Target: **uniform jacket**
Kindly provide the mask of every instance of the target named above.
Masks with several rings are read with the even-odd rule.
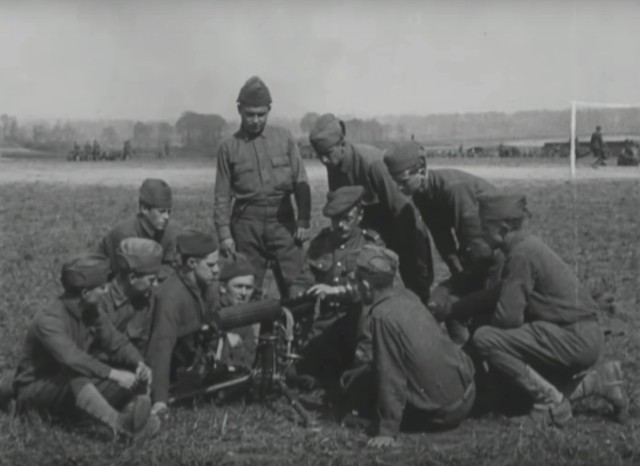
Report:
[[[217,167],[215,187],[214,220],[220,241],[231,237],[230,227],[232,200],[238,203],[252,203],[284,198],[294,194],[298,210],[298,222],[300,226],[308,227],[310,218],[311,198],[309,183],[296,141],[288,130],[267,125],[261,134],[252,139],[241,129],[221,144],[217,156]]]
[[[464,352],[451,341],[414,293],[406,289],[392,288],[371,305],[369,323],[373,340],[373,365],[377,391],[376,413],[379,422],[378,435],[394,436],[398,433],[404,409],[407,404],[429,413],[451,406],[463,399],[468,388],[473,382],[473,366]]]
[[[478,212],[478,196],[495,192],[496,188],[485,180],[459,170],[450,169],[429,170],[422,190],[413,196],[413,200],[430,232],[437,250],[450,269],[454,269],[453,262],[457,259],[461,262],[472,262],[489,258],[493,253],[484,240]]]
[[[166,228],[163,232],[156,232],[148,222],[141,214],[138,214],[119,224],[104,237],[98,246],[97,251],[109,258],[113,273],[117,272],[117,248],[122,240],[131,237],[135,237],[149,239],[156,241],[162,246],[163,252],[163,263],[166,268],[164,272],[165,276],[169,275],[171,268],[176,266],[177,262],[176,242],[178,231],[169,221]]]
[[[585,320],[593,320],[597,318],[598,306],[565,262],[553,251],[535,236],[524,232],[519,232],[505,248],[505,261],[501,277],[498,305],[492,319],[492,325],[504,328],[520,327],[524,322],[545,321],[561,325],[570,324]]]
[[[203,324],[212,322],[216,304],[206,301],[200,288],[178,271],[158,287],[154,307],[153,319],[151,335],[146,355],[149,367],[153,370],[153,377],[151,393],[154,402],[168,402],[170,384],[178,368],[185,368],[193,365],[201,348],[198,333]]]
[[[97,309],[91,311],[82,309],[80,299],[63,295],[53,301],[45,308],[37,312],[28,329],[24,345],[24,355],[16,371],[15,385],[17,389],[39,379],[51,377],[64,372],[74,375],[100,379],[107,379],[112,368],[89,354],[90,350],[96,350],[107,355],[110,362],[134,370],[143,357],[126,337],[117,331],[106,316]]]

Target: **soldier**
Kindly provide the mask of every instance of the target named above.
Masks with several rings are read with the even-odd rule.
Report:
[[[100,146],[97,140],[94,139],[92,149],[92,157],[94,161],[100,160],[101,156],[101,153]]]
[[[397,252],[400,257],[400,274],[406,287],[415,292],[426,305],[434,277],[431,251],[427,230],[419,219],[415,208],[407,197],[401,194],[387,171],[382,159],[382,153],[374,147],[358,144],[352,144],[345,140],[344,124],[332,114],[324,114],[317,120],[309,135],[310,142],[327,170],[329,190],[334,191],[342,186],[357,185],[363,186],[366,192],[364,200],[365,207],[362,222],[362,227],[377,231],[387,246]]]
[[[606,166],[606,160],[605,147],[601,131],[601,127],[597,126],[595,131],[592,135],[590,141],[590,148],[592,152],[596,159],[592,165],[593,168],[597,168],[599,166]]]
[[[598,306],[565,262],[547,246],[524,229],[525,218],[529,216],[524,195],[486,195],[479,198],[480,217],[487,242],[493,248],[502,250],[505,256],[497,304],[490,316],[490,324],[477,329],[470,342],[470,351],[478,358],[485,361],[491,370],[510,381],[531,396],[534,402],[529,419],[544,426],[551,424],[565,426],[572,416],[570,401],[592,395],[604,396],[613,406],[618,420],[625,420],[628,403],[621,388],[622,372],[618,362],[609,362],[591,371],[601,353],[604,336],[597,319]],[[568,393],[564,394],[558,387],[562,387]]]
[[[141,355],[98,309],[99,296],[103,292],[110,266],[104,256],[84,253],[63,265],[61,277],[64,293],[35,315],[28,329],[24,347],[24,355],[17,369],[14,383],[18,413],[37,411],[57,416],[68,416],[75,410],[88,414],[112,429],[114,433],[135,436],[154,433],[159,427],[158,419],[150,415],[151,402],[148,395],[144,394],[151,377],[150,369],[143,363]],[[97,360],[88,353],[90,348],[98,348],[109,356],[109,364]]]
[[[364,245],[357,259],[356,279],[360,295],[367,306],[368,322],[373,341],[373,350],[370,371],[361,376],[371,382],[362,385],[366,389],[360,398],[367,399],[374,395],[375,415],[373,425],[375,437],[369,440],[368,447],[387,447],[393,445],[402,423],[414,429],[446,429],[456,427],[470,412],[475,399],[474,369],[471,359],[449,339],[415,294],[408,290],[393,286],[399,257],[390,250],[373,245]]]
[[[84,147],[83,160],[87,160],[87,162],[90,158],[92,153],[92,147],[91,143],[87,141]]]
[[[439,315],[439,309],[454,297],[459,297],[489,287],[488,279],[491,271],[496,275],[500,262],[484,239],[478,214],[478,196],[496,191],[495,187],[483,179],[459,170],[451,169],[429,170],[419,145],[415,141],[394,147],[384,158],[384,162],[401,192],[412,198],[430,232],[437,250],[450,271],[450,277],[438,285],[432,294],[428,307],[435,315]],[[448,321],[448,327],[452,338],[458,343],[463,344],[468,337],[468,333],[462,324],[456,321]]]
[[[208,294],[210,289],[218,286],[217,280],[219,274],[218,255],[218,244],[213,236],[198,232],[188,231],[177,236],[177,246],[181,259],[180,266],[175,274],[168,278],[156,291],[153,326],[146,356],[154,375],[151,390],[154,413],[166,413],[169,396],[173,384],[178,381],[179,370],[196,371],[201,355],[212,348],[204,348],[200,337],[203,326],[214,326],[215,312],[220,304]]]
[[[145,354],[150,335],[152,319],[153,299],[153,289],[157,283],[157,275],[161,269],[163,252],[161,246],[153,240],[142,238],[131,237],[121,241],[117,249],[118,273],[111,282],[108,290],[101,298],[101,309],[110,318],[117,330],[126,336],[142,354]]]
[[[232,260],[228,260],[223,263],[219,276],[220,288],[220,307],[234,306],[249,303],[255,288],[255,273],[252,266],[243,254],[237,252]],[[220,358],[228,364],[251,367],[254,361],[259,328],[259,324],[236,328],[231,332],[227,332],[224,348],[224,355]]]
[[[215,188],[214,219],[222,249],[230,254],[236,250],[245,254],[253,266],[256,274],[256,295],[261,295],[263,281],[268,261],[274,261],[276,266],[275,274],[282,297],[287,297],[293,281],[299,274],[303,255],[301,243],[308,240],[311,203],[311,191],[296,141],[287,130],[266,125],[272,102],[269,90],[259,77],[251,77],[240,90],[237,102],[242,122],[239,131],[222,143],[218,152]],[[292,193],[295,197],[298,213],[297,224],[291,200]]]
[[[163,250],[163,266],[158,279],[163,280],[173,272],[173,268],[177,263],[175,248],[177,231],[170,222],[170,218],[172,206],[172,194],[171,189],[165,181],[160,179],[145,179],[139,190],[139,196],[138,213],[133,217],[119,224],[104,237],[98,246],[97,251],[108,257],[114,274],[118,272],[117,248],[122,240],[129,237],[134,237],[150,239],[160,244]]]
[[[123,145],[122,158],[122,160],[126,160],[131,158],[132,152],[131,144],[129,140],[126,140]]]
[[[363,216],[363,208],[362,201],[366,190],[361,186],[344,186],[328,194],[322,214],[331,219],[331,227],[325,228],[311,241],[304,263],[302,272],[296,281],[296,294],[301,294],[305,291],[322,299],[319,314],[314,318],[309,333],[308,341],[302,351],[303,360],[297,365],[298,372],[311,375],[321,382],[328,384],[338,380],[343,371],[352,365],[359,333],[359,325],[362,312],[362,304],[357,294],[354,279],[356,257],[361,248],[366,244],[384,245],[376,231],[363,229],[359,225]]]

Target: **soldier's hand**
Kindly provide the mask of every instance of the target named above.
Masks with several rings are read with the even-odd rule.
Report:
[[[236,250],[236,248],[235,241],[231,238],[226,238],[228,239],[224,239],[221,243],[221,249],[222,249],[229,254],[235,254]]]
[[[368,448],[385,448],[392,447],[396,446],[396,441],[393,437],[387,436],[380,436],[380,435],[370,439],[367,443]]]
[[[121,387],[125,389],[129,390],[133,389],[137,382],[136,374],[132,372],[128,371],[115,369],[111,369],[108,378],[116,383]]]
[[[295,240],[301,243],[306,242],[310,237],[311,233],[311,229],[309,228],[297,227],[296,231],[294,236]]]
[[[138,381],[142,382],[146,382],[147,384],[151,384],[152,380],[152,370],[142,361],[138,363],[135,374]]]
[[[310,287],[306,294],[311,294],[316,297],[319,297],[320,299],[324,299],[329,296],[334,296],[340,294],[341,290],[339,287],[334,287],[329,285],[323,284],[317,284]]]
[[[162,402],[155,402],[152,407],[151,412],[151,414],[154,414],[160,417],[166,417],[168,414],[168,408],[166,403]]]

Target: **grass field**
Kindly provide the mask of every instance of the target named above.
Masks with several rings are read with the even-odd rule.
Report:
[[[366,450],[366,437],[361,431],[338,426],[322,409],[315,410],[321,428],[307,431],[296,424],[294,415],[282,400],[270,406],[234,404],[218,406],[207,404],[173,410],[171,420],[158,437],[138,448],[106,441],[102,431],[85,426],[54,426],[39,420],[22,420],[0,415],[0,464],[25,465],[181,464],[186,465],[243,464],[302,464],[547,465],[589,464],[594,465],[640,464],[640,421],[635,407],[629,424],[621,427],[604,418],[608,407],[598,403],[579,406],[569,427],[563,430],[523,431],[496,417],[466,420],[457,430],[434,434],[401,434],[400,447],[382,452]],[[0,166],[0,234],[2,250],[0,265],[0,359],[7,368],[14,365],[19,357],[24,332],[31,316],[60,290],[58,279],[61,262],[73,252],[91,246],[116,222],[134,211],[138,185],[146,175],[163,176],[174,186],[174,222],[189,227],[212,230],[213,169],[204,162],[184,167],[173,162],[155,166],[136,165],[3,162]],[[525,190],[534,214],[530,228],[572,265],[591,290],[614,292],[618,304],[617,313],[600,315],[607,336],[606,357],[620,359],[627,374],[626,389],[631,395],[640,389],[640,353],[638,305],[640,301],[640,252],[638,248],[640,186],[635,172],[612,168],[579,172],[579,180],[571,184],[556,173],[564,167],[489,168],[476,165],[469,170],[484,175],[506,190]],[[313,188],[315,231],[326,223],[319,213],[325,198],[324,176],[320,167],[309,167]],[[436,266],[442,276],[442,263]]]

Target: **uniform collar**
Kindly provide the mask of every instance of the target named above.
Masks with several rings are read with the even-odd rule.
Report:
[[[351,173],[354,163],[355,155],[355,149],[353,144],[346,142],[344,146],[344,155],[340,163],[337,168],[344,173]]]
[[[397,294],[397,291],[396,286],[392,286],[385,290],[379,295],[377,297],[371,304],[370,307],[370,312],[376,307],[393,296]]]
[[[65,308],[76,320],[81,321],[83,312],[82,302],[82,298],[78,297],[74,297],[64,294],[59,298],[63,304]]]
[[[119,283],[117,279],[113,279],[109,285],[108,294],[114,305],[114,308],[119,308],[125,304],[129,299],[125,294]]]
[[[340,240],[337,236],[331,233],[332,242],[335,247],[342,249],[347,247],[353,244],[358,242],[362,235],[362,230],[360,227],[356,227],[352,232],[350,236],[344,241]]]
[[[235,133],[235,137],[245,142],[247,142],[260,138],[265,138],[268,136],[265,134],[267,131],[267,126],[265,126],[265,127],[261,133],[255,136],[249,135],[244,129],[241,124],[239,130]]]
[[[509,242],[504,244],[503,251],[508,255],[512,251],[514,247],[530,235],[528,232],[520,231],[513,235]]]
[[[136,218],[142,232],[150,239],[155,239],[156,235],[161,232],[157,232],[146,218],[142,213],[138,213]]]
[[[181,271],[176,272],[180,280],[190,293],[200,301],[204,299],[200,288],[195,281],[188,277],[185,273]]]

